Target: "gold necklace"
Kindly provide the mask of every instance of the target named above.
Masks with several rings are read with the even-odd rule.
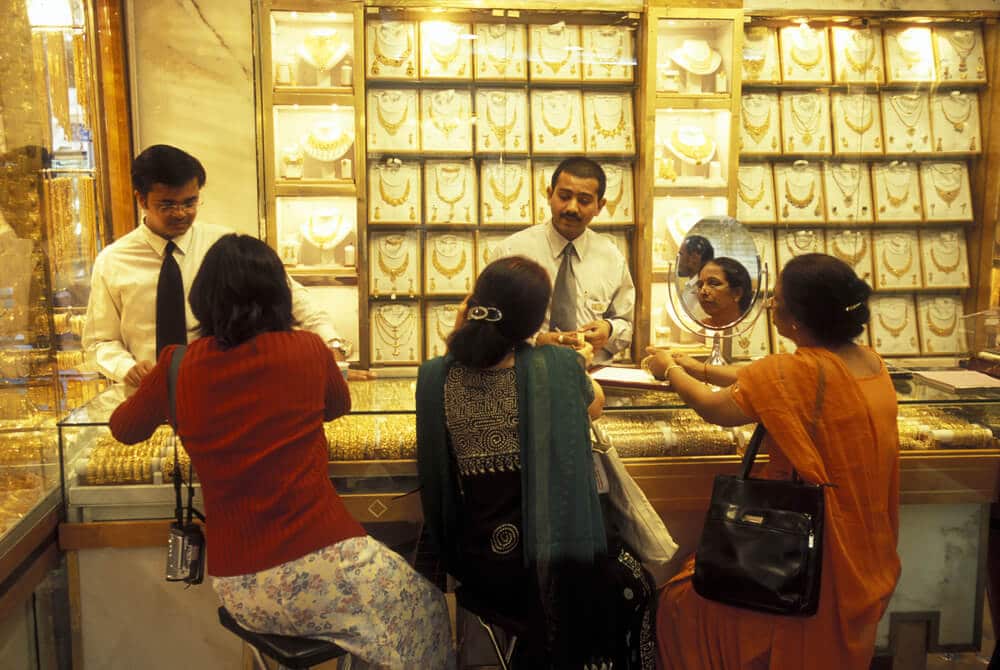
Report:
[[[566,113],[566,121],[564,125],[560,126],[554,126],[551,122],[547,113],[547,109],[552,106],[552,101],[560,102],[559,98],[551,94],[543,97],[541,103],[541,114],[543,123],[551,136],[558,137],[567,131],[572,124],[573,118],[572,112],[568,102],[565,107]]]
[[[942,326],[935,322],[933,313],[935,305],[929,305],[926,313],[927,317],[926,322],[929,330],[934,334],[940,337],[947,337],[952,335],[956,328],[958,320],[958,311],[956,306],[952,304],[951,313],[946,326]]]
[[[909,198],[909,194],[911,183],[910,175],[906,173],[906,182],[901,196],[895,196],[891,191],[891,186],[895,186],[897,189],[901,186],[898,184],[891,184],[890,174],[892,170],[887,170],[883,173],[884,181],[884,190],[889,204],[894,208],[900,208]]]
[[[675,128],[671,133],[669,141],[671,147],[683,156],[693,161],[696,165],[700,165],[714,155],[716,147],[714,142],[699,128],[691,126],[686,126],[682,128]],[[682,130],[690,139],[695,141],[682,140]],[[699,144],[696,140],[700,140]]]
[[[378,244],[378,249],[377,260],[379,269],[390,278],[390,282],[394,284],[397,278],[401,276],[407,270],[410,259],[410,253],[408,249],[403,253],[405,238],[401,235],[387,235]],[[395,267],[389,266],[388,259],[400,259],[398,263]],[[389,252],[389,247],[396,247],[396,253]]]
[[[954,245],[953,249],[942,248],[942,252],[946,252],[950,255],[954,253],[954,263],[942,263],[938,258],[936,251],[937,246],[947,247],[949,240],[945,239],[945,235],[940,235],[937,239],[932,242],[930,246],[930,257],[934,266],[943,273],[948,274],[957,269],[961,261],[961,249],[957,241],[957,237],[953,239]]]
[[[854,31],[851,36],[851,42],[844,49],[844,54],[851,69],[860,74],[864,75],[871,65],[876,52],[874,40],[870,35],[865,35],[859,31]],[[855,58],[854,53],[857,52],[863,55],[859,58]],[[877,77],[877,68],[874,71]],[[861,49],[857,49],[860,45]]]
[[[432,95],[428,110],[430,119],[433,125],[444,134],[446,138],[450,138],[450,134],[460,125],[460,121],[463,117],[462,110],[456,108],[458,105],[458,100],[453,91],[441,91]],[[449,109],[442,114],[438,109],[443,103],[442,98],[449,98],[449,93],[451,98],[451,105]]]
[[[593,61],[604,67],[608,77],[612,75],[615,68],[621,60],[624,50],[625,40],[624,31],[613,26],[603,26],[590,31],[591,41],[590,55]],[[605,48],[602,52],[600,41],[601,37],[606,38],[610,37],[610,41],[606,39]],[[591,62],[588,66],[588,76],[593,75],[593,66]],[[611,47],[606,47],[609,42]]]
[[[930,166],[931,170],[931,179],[934,189],[939,197],[949,208],[959,195],[961,188],[961,178],[962,174],[961,167],[953,165],[949,166],[934,163]],[[938,183],[939,176],[944,183],[943,186]]]
[[[411,189],[410,179],[407,178],[402,188],[402,193],[398,197],[390,194],[387,187],[393,187],[386,179],[381,169],[379,172],[379,194],[382,202],[393,207],[397,207],[405,204],[409,197]]]
[[[312,127],[307,134],[303,146],[305,153],[317,160],[323,162],[332,162],[343,156],[346,151],[354,143],[354,138],[352,134],[343,130],[340,126],[334,123],[323,122]]]
[[[524,178],[523,174],[519,174],[515,189],[509,193],[503,191],[497,183],[494,175],[491,175],[488,181],[491,191],[496,199],[500,202],[503,210],[509,210],[511,206],[519,197],[523,184]]]
[[[792,41],[790,52],[792,60],[800,67],[804,70],[811,70],[820,63],[822,56],[819,39],[816,35],[814,31],[804,24],[797,29],[798,33]],[[807,41],[811,42],[811,44],[802,44]],[[791,68],[788,74],[792,74]]]
[[[384,305],[375,311],[374,316],[376,327],[382,342],[390,346],[394,357],[400,355],[401,343],[410,339],[413,328],[410,322],[413,318],[413,312],[407,308],[395,305]],[[405,310],[401,318],[394,322],[388,314],[394,307],[396,311]]]
[[[802,197],[798,197],[793,194],[791,187],[791,179],[786,175],[784,192],[786,201],[799,209],[805,209],[813,200],[815,196],[815,179],[810,180],[808,193]]]
[[[906,127],[907,134],[912,137],[916,134],[917,130],[916,126],[920,121],[923,112],[922,97],[918,94],[903,94],[901,95],[894,95],[889,97],[889,103],[900,122]],[[912,142],[908,142],[907,147],[912,149]]]
[[[787,235],[785,239],[786,246],[793,257],[814,251],[817,243],[815,232],[811,230],[800,230]]]
[[[771,114],[771,105],[767,99],[751,95],[743,97],[741,104],[741,116],[743,128],[750,136],[758,145],[768,132],[770,128]],[[753,119],[750,111],[747,105],[757,102],[762,99],[766,108],[763,121],[758,123]]]
[[[751,209],[755,208],[765,195],[765,183],[764,185],[765,169],[762,165],[755,168],[760,172],[759,188],[750,190],[742,178],[743,172],[748,172],[754,168],[747,166],[743,166],[738,170],[737,189],[739,198]]]
[[[456,265],[451,267],[445,266],[441,260],[441,256],[448,256],[442,252],[439,253],[441,240],[437,240],[432,251],[432,266],[442,275],[449,279],[453,279],[456,276],[465,268],[467,261],[467,256],[465,248],[461,248],[461,253]]]
[[[845,231],[833,236],[832,245],[834,253],[833,255],[854,267],[862,260],[867,252],[867,242],[863,233],[852,231]],[[843,238],[851,238],[850,246],[859,250],[856,253],[846,252],[841,246],[839,242]]]
[[[340,212],[334,211],[322,212],[314,211],[306,220],[301,229],[304,238],[315,247],[321,250],[328,250],[334,248],[338,242],[342,240],[341,229],[343,225],[343,218]]]
[[[385,100],[392,95],[388,92],[380,92],[375,95],[376,109],[376,115],[380,125],[389,135],[395,135],[406,122],[409,114],[409,106],[408,101],[402,95],[394,94],[397,99],[403,101],[403,108],[398,121],[390,121],[385,115]]]
[[[881,257],[886,270],[898,279],[903,277],[912,267],[913,257],[912,250],[907,242],[903,239],[890,239],[882,251]],[[898,256],[902,256],[905,250],[905,264],[901,267],[894,267],[889,259],[889,247],[893,247],[893,255]]]
[[[621,97],[614,96],[601,96],[595,99],[593,117],[595,133],[606,139],[612,139],[624,133],[626,125],[625,105]],[[602,100],[617,100],[619,107],[619,111],[617,124],[611,129],[601,123],[599,110],[602,106],[598,103]],[[591,144],[592,148],[596,148],[597,141],[596,137],[592,137]]]
[[[539,63],[535,70],[540,74],[542,70],[541,64],[545,64],[551,69],[553,74],[557,73],[565,66],[571,55],[570,47],[571,47],[569,34],[563,27],[549,26],[544,28],[539,32],[538,49],[538,53]],[[551,35],[561,34],[564,38],[564,45],[556,48],[563,52],[562,59],[556,60],[546,58],[545,53],[545,46],[543,36],[545,32]],[[575,68],[573,68],[569,74],[575,74]]]
[[[445,324],[448,317],[442,317],[441,312],[451,312],[451,322],[453,325],[457,315],[457,308],[450,306],[445,306],[436,312],[435,330],[442,344],[446,342],[451,332]]]
[[[329,70],[335,66],[343,59],[347,52],[347,44],[337,40],[336,31],[329,29],[316,29],[306,34],[299,49],[299,53],[308,64],[319,71]]]
[[[397,56],[388,56],[383,48],[390,42],[385,33],[390,30],[406,30],[406,28],[388,24],[382,24],[374,30],[373,50],[376,62],[372,65],[372,74],[379,75],[382,66],[390,68],[398,68],[406,64],[406,76],[412,77],[414,72],[412,63],[408,62],[412,52],[412,37],[407,31],[405,45]]]
[[[841,165],[830,166],[830,173],[833,180],[839,191],[841,192],[843,204],[848,207],[852,205],[854,200],[854,196],[858,191],[860,187],[861,175],[860,169],[855,166]],[[849,172],[853,175],[850,181],[844,178],[844,172]],[[848,189],[851,180],[853,183],[853,188]]]
[[[745,33],[745,39],[742,54],[742,64],[748,80],[760,80],[766,63],[769,46],[767,42],[769,35],[768,29],[762,26],[756,26],[748,29]]]
[[[955,131],[959,133],[963,132],[966,124],[971,115],[973,105],[970,97],[963,93],[953,92],[952,94],[940,97],[939,102],[943,115],[947,121],[953,125]],[[950,114],[946,103],[953,103],[958,100],[962,110],[956,114]]]
[[[488,98],[486,108],[486,117],[488,125],[491,131],[495,136],[501,148],[505,146],[508,134],[512,132],[517,122],[517,107],[512,110],[510,123],[498,124],[494,118],[492,109],[499,103],[503,105],[504,109],[504,116],[507,116],[508,107],[506,94],[494,92],[488,94]],[[520,141],[518,137],[515,136],[513,146],[518,149]],[[489,148],[490,142],[488,135],[484,144]]]
[[[439,165],[435,171],[435,191],[438,198],[450,206],[449,221],[454,215],[455,205],[465,197],[467,186],[466,172],[464,168],[456,166],[444,165]],[[461,177],[460,187],[457,196],[452,197],[446,194],[442,187],[443,182],[449,182],[453,185],[458,183],[459,177]],[[451,173],[449,178],[443,178],[445,172]]]
[[[846,125],[853,131],[859,135],[863,135],[872,127],[874,119],[874,106],[866,104],[867,98],[862,94],[858,96],[845,96],[842,100],[843,117]],[[856,116],[851,113],[850,107],[860,108],[860,122],[856,122],[853,117]]]
[[[484,31],[485,38],[482,51],[486,54],[486,60],[492,65],[494,70],[501,76],[505,75],[507,68],[510,64],[512,59],[510,54],[516,49],[511,44],[510,36],[514,32],[508,30],[508,26],[501,24],[488,24]],[[499,39],[503,39],[502,56],[496,55],[499,50],[495,46]],[[492,39],[493,45],[487,44]],[[521,69],[518,65],[518,74]],[[497,28],[502,35],[498,34]]]
[[[801,94],[790,98],[790,108],[793,125],[800,135],[803,143],[807,145],[811,144],[813,139],[813,132],[818,133],[821,119],[820,99],[818,94]]]
[[[977,44],[976,30],[960,29],[956,29],[949,32],[945,32],[945,38],[955,53],[959,58],[959,64],[958,68],[960,73],[967,73],[967,59]]]
[[[878,315],[878,320],[883,329],[889,332],[894,338],[898,338],[908,325],[908,318],[905,311],[905,306],[901,322],[898,328],[890,325],[881,311]]]
[[[606,188],[605,195],[606,199],[605,206],[612,218],[614,217],[616,210],[624,195],[624,171],[616,166],[609,165],[604,168],[606,176]],[[614,197],[608,196],[609,188],[613,183],[617,183],[618,188]],[[616,170],[617,172],[617,179],[613,176]],[[624,215],[628,215],[627,209]]]
[[[451,38],[452,44],[451,49],[443,50],[440,38],[429,40],[427,45],[431,55],[438,64],[443,72],[448,72],[452,62],[456,59],[460,52],[461,46],[461,40],[458,34],[458,27],[450,24],[445,24],[440,27],[443,29],[444,25],[448,25],[452,31],[450,36],[440,34],[435,37]],[[464,75],[466,65],[462,64],[457,74],[460,76]]]

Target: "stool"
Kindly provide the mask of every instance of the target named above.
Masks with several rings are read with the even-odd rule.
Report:
[[[508,616],[491,608],[486,600],[466,587],[459,587],[455,592],[456,601],[457,605],[473,614],[477,619],[480,625],[485,629],[502,670],[510,670],[512,657],[516,647],[518,637],[528,632],[527,626],[523,622]],[[501,649],[494,627],[501,629],[510,637],[506,649]]]
[[[263,654],[278,662],[281,668],[296,669],[308,668],[334,658],[345,656],[348,652],[335,644],[324,640],[257,633],[242,627],[224,607],[218,607],[219,620],[222,626],[239,637],[252,647],[261,665],[265,665],[259,655]]]

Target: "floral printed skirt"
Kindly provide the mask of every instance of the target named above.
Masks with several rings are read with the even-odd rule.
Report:
[[[400,556],[372,538],[364,536],[342,541],[270,569],[253,574],[214,578],[213,586],[225,607],[242,626],[258,632],[332,640],[354,656],[377,668],[453,668],[455,664],[449,615],[443,594],[417,572]]]

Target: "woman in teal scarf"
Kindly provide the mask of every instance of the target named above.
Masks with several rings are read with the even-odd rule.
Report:
[[[526,342],[544,322],[551,292],[549,276],[537,263],[522,257],[508,257],[487,265],[463,307],[448,342],[448,355],[426,362],[420,369],[417,388],[418,467],[426,528],[448,572],[505,616],[527,622],[536,635],[521,636],[519,660],[524,667],[594,668],[613,661],[615,668],[651,668],[653,651],[647,608],[650,584],[632,554],[606,533],[593,473],[588,415],[599,415],[604,397],[587,376],[581,355],[568,347],[532,347]]]

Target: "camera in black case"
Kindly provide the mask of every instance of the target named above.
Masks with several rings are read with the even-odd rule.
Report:
[[[190,585],[199,584],[203,581],[205,561],[205,539],[201,528],[198,524],[190,523],[184,525],[174,522],[170,528],[166,567],[166,581],[182,581]]]

